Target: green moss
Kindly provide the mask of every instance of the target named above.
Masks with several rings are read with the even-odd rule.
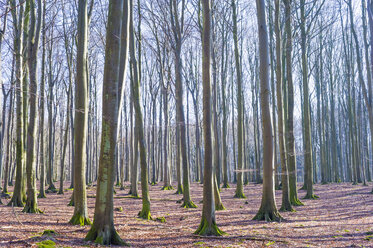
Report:
[[[363,239],[369,241],[373,240],[373,235],[369,235],[371,236],[367,236]]]
[[[221,236],[225,234],[226,233],[222,231],[217,227],[216,223],[212,223],[211,227],[204,217],[202,217],[200,225],[194,233],[194,234],[202,236]]]
[[[160,189],[163,190],[173,190],[174,189],[173,186],[169,185],[171,186],[164,186]]]
[[[122,207],[118,207],[114,209],[116,210],[114,211],[123,212],[123,208]]]
[[[283,218],[277,210],[266,210],[260,209],[253,219],[253,220],[257,220],[259,221],[264,220],[267,222],[280,222],[284,219]]]
[[[89,218],[84,216],[79,213],[75,214],[74,215],[69,222],[69,224],[74,225],[81,225],[79,226],[91,225],[92,223],[89,219]]]
[[[222,188],[230,188],[230,186],[227,182],[226,184],[223,184]]]
[[[163,217],[158,217],[154,220],[162,223],[166,223],[166,221],[165,217],[161,216]]]
[[[308,194],[302,199],[308,199],[315,200],[319,199],[319,196],[312,194],[314,195],[308,195]]]
[[[187,201],[189,202],[184,202],[182,205],[183,208],[197,208],[197,205],[194,204],[193,201]]]
[[[49,229],[45,230],[42,232],[43,237],[44,235],[48,236],[51,236],[58,235],[58,233],[56,231]]]
[[[245,199],[246,197],[244,193],[240,191],[236,191],[235,196],[234,194],[234,198]]]
[[[46,240],[36,243],[37,247],[38,248],[55,248],[56,246],[55,242],[51,240]]]

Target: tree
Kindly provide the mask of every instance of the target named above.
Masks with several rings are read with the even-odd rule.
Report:
[[[235,195],[236,198],[246,198],[243,189],[243,171],[242,173],[243,165],[243,153],[242,155],[243,149],[243,135],[242,100],[242,83],[241,72],[240,57],[238,48],[237,19],[236,0],[232,0],[231,3],[232,8],[233,28],[234,51],[236,71],[237,81],[237,116],[238,114],[237,121],[237,135],[238,145],[237,168],[237,185]]]
[[[23,95],[21,91],[23,87],[23,76],[24,78],[23,69],[23,55],[22,57],[23,45],[24,11],[24,7],[23,2],[19,0],[19,7],[16,8],[16,1],[10,1],[11,7],[11,11],[13,19],[14,31],[14,48],[15,53],[16,89],[16,114],[17,118],[16,125],[16,182],[13,195],[8,205],[11,206],[23,207],[25,198],[26,198],[24,186],[24,149],[23,118]]]
[[[75,96],[74,141],[74,155],[75,155],[73,163],[74,173],[74,213],[69,223],[75,225],[90,225],[91,223],[88,216],[86,186],[86,175],[85,171],[86,161],[86,146],[87,124],[88,115],[87,100],[87,80],[88,73],[87,63],[88,29],[88,17],[87,0],[80,0],[78,7],[77,55],[77,64],[76,71],[77,69],[75,90],[76,98]]]
[[[280,221],[282,218],[277,209],[275,198],[274,164],[273,163],[273,147],[272,130],[270,106],[270,102],[269,97],[270,93],[269,80],[269,59],[268,34],[266,21],[265,6],[264,0],[256,0],[258,29],[259,43],[260,67],[259,66],[260,74],[260,99],[262,123],[263,143],[263,189],[261,205],[259,210],[253,220]]]
[[[296,156],[295,149],[294,126],[294,93],[292,75],[292,33],[291,24],[292,20],[291,15],[291,8],[292,0],[283,0],[285,7],[285,16],[286,50],[286,67],[287,99],[287,141],[287,154],[289,174],[290,201],[293,205],[303,205],[303,203],[299,200],[297,190],[297,183]]]
[[[35,137],[37,133],[37,128],[35,127],[36,121],[36,108],[37,82],[38,79],[37,74],[37,59],[39,44],[39,40],[41,29],[42,7],[41,0],[38,0],[38,13],[36,18],[35,7],[35,0],[28,0],[30,7],[30,14],[31,20],[29,29],[28,44],[28,63],[30,83],[29,95],[30,109],[29,116],[30,116],[27,133],[27,154],[26,161],[27,183],[27,197],[26,204],[22,212],[31,213],[42,213],[42,211],[38,209],[37,200],[37,196],[35,172]]]
[[[126,244],[119,236],[114,227],[113,212],[113,190],[115,178],[115,148],[117,140],[118,106],[118,98],[121,97],[118,92],[120,56],[120,42],[121,32],[129,33],[129,26],[124,26],[121,31],[122,18],[129,18],[130,0],[124,0],[124,5],[122,0],[110,0],[109,5],[107,24],[104,73],[103,86],[102,125],[102,131],[98,179],[97,184],[97,188],[95,208],[94,219],[92,226],[85,239],[87,241],[92,241],[104,245],[124,245]]]
[[[291,204],[290,200],[289,191],[289,182],[287,161],[286,156],[287,156],[286,151],[284,132],[284,122],[283,99],[282,91],[283,85],[282,60],[282,44],[280,24],[280,0],[275,0],[275,22],[276,48],[276,90],[278,117],[278,136],[280,156],[282,172],[281,174],[282,194],[282,202],[281,211],[294,211]]]
[[[130,31],[130,45],[129,43],[130,51],[130,61],[132,70],[133,80],[131,80],[132,99],[135,112],[135,127],[137,135],[137,140],[135,146],[139,148],[140,154],[141,176],[142,198],[142,209],[138,215],[139,217],[147,220],[151,219],[150,208],[150,201],[148,185],[148,175],[147,160],[146,151],[144,130],[143,125],[143,118],[140,103],[140,77],[138,69],[138,64],[135,53],[135,36],[133,26],[133,7],[132,0],[130,0],[130,8],[131,10],[129,27]]]
[[[215,181],[212,162],[213,158],[212,143],[212,126],[211,117],[212,113],[211,108],[211,84],[210,80],[211,74],[210,70],[211,42],[211,23],[210,0],[202,0],[203,12],[203,22],[202,45],[202,50],[203,56],[202,61],[203,79],[203,123],[204,145],[205,150],[204,157],[204,173],[203,196],[203,205],[201,222],[195,233],[196,234],[206,236],[220,236],[224,233],[216,226],[214,196],[214,181]]]
[[[178,5],[178,0],[170,0],[171,21],[171,25],[175,43],[173,49],[174,49],[175,63],[175,78],[176,76],[175,85],[176,111],[177,132],[178,136],[177,142],[179,149],[177,159],[178,167],[182,162],[183,180],[183,202],[182,207],[187,208],[194,208],[198,207],[193,203],[190,193],[189,180],[189,166],[187,154],[186,134],[185,119],[184,115],[183,98],[182,66],[181,53],[184,31],[184,22],[185,0],[181,0],[182,7],[181,16],[179,20]]]

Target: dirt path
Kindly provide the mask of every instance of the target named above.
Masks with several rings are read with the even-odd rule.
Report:
[[[128,197],[128,184],[124,192],[118,189],[115,198],[115,208],[123,207],[123,212],[115,211],[115,222],[116,228],[122,238],[134,247],[373,247],[373,194],[369,194],[372,186],[354,186],[347,184],[315,185],[315,192],[321,200],[303,200],[306,206],[296,207],[297,213],[281,213],[286,220],[281,223],[265,223],[251,220],[254,216],[259,207],[261,196],[261,185],[252,184],[245,186],[245,192],[247,199],[234,199],[234,184],[232,189],[222,189],[221,196],[227,210],[216,212],[218,226],[228,234],[220,238],[207,238],[197,237],[192,234],[196,229],[200,220],[202,205],[202,185],[194,183],[192,187],[192,198],[199,208],[195,209],[183,209],[176,201],[182,199],[181,195],[175,195],[173,191],[160,191],[161,185],[151,186],[150,189],[152,217],[165,217],[167,223],[162,223],[155,221],[146,221],[136,218],[137,214],[141,209],[141,199],[133,199]],[[72,191],[67,189],[64,195],[49,194],[46,199],[39,199],[39,206],[46,213],[42,215],[32,215],[22,213],[20,208],[0,206],[0,246],[7,247],[30,247],[41,241],[40,233],[48,229],[55,230],[58,234],[52,238],[59,247],[87,247],[96,245],[82,241],[90,227],[73,226],[66,224],[73,213],[73,207],[67,207]],[[94,205],[94,187],[88,190],[89,214],[93,219]],[[281,205],[281,191],[276,191],[277,205]],[[300,191],[301,198],[305,195],[305,191]],[[3,203],[9,201],[2,199]]]

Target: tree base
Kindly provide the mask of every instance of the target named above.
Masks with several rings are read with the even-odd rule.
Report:
[[[38,198],[46,198],[46,196],[45,192],[42,192],[42,191],[38,194]]]
[[[292,206],[291,204],[285,204],[284,206],[283,204],[279,210],[279,212],[296,212],[296,211]]]
[[[150,210],[146,209],[142,209],[138,214],[138,217],[142,219],[149,220],[153,220],[153,218],[151,216]]]
[[[224,183],[222,187],[223,188],[227,188],[225,189],[230,188],[230,185],[228,183]]]
[[[84,216],[79,213],[76,214],[75,213],[69,222],[69,224],[74,225],[81,225],[79,226],[91,225],[92,223],[89,219],[89,218]]]
[[[14,194],[13,196],[8,204],[8,206],[19,207],[24,207],[25,205],[25,204],[22,199],[22,197],[20,198],[21,197],[16,197]]]
[[[183,189],[182,185],[178,185],[177,192],[176,190],[175,194],[183,194]]]
[[[164,186],[160,189],[163,190],[173,190],[174,189],[173,186],[169,185],[171,186]]]
[[[306,196],[302,199],[308,199],[315,200],[319,199],[319,196],[312,194],[313,195],[306,194]]]
[[[307,188],[305,184],[298,190],[307,190]]]
[[[197,208],[197,205],[194,204],[193,201],[189,201],[185,202],[184,200],[184,202],[181,206],[181,207],[186,208]]]
[[[234,196],[234,198],[245,199],[246,199],[246,197],[243,192],[236,192]]]
[[[10,199],[11,197],[11,195],[7,192],[2,192],[0,197],[6,199]]]
[[[57,189],[55,187],[53,183],[52,183],[45,192],[48,193],[57,193]]]
[[[22,211],[22,212],[26,213],[39,214],[44,214],[44,212],[37,207],[35,206],[29,207],[31,206],[26,205]]]
[[[292,206],[304,206],[304,202],[303,204],[298,198],[296,198],[292,200],[291,201]]]
[[[253,220],[257,220],[259,221],[264,220],[267,222],[280,222],[284,219],[283,218],[277,210],[262,210],[260,209],[253,219]]]
[[[226,210],[226,209],[222,203],[218,204],[215,204],[215,210],[218,211]]]
[[[85,241],[92,241],[98,244],[103,245],[114,245],[129,246],[131,245],[127,243],[122,240],[118,234],[114,229],[115,228],[109,228],[105,227],[99,230],[97,230],[93,225],[85,238]]]
[[[225,234],[226,233],[222,231],[217,227],[216,223],[214,223],[210,226],[205,218],[202,218],[200,225],[194,233],[194,234],[202,236],[221,236]]]

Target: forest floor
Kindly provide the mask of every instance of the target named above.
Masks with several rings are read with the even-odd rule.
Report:
[[[348,183],[321,185],[315,185],[315,193],[321,198],[317,200],[302,200],[305,206],[295,207],[297,212],[291,213],[281,213],[285,220],[280,223],[270,223],[252,220],[260,205],[261,195],[261,185],[249,184],[244,189],[247,199],[234,199],[235,184],[229,189],[222,189],[221,194],[222,200],[227,210],[216,212],[217,225],[228,235],[216,238],[211,237],[207,238],[193,235],[199,224],[201,215],[202,185],[194,183],[190,185],[192,198],[197,205],[198,209],[183,209],[177,201],[183,196],[174,194],[175,191],[160,191],[161,185],[150,186],[151,206],[151,211],[153,218],[165,216],[166,222],[148,221],[137,218],[137,214],[141,209],[141,199],[130,198],[127,193],[129,184],[124,191],[116,189],[117,193],[114,197],[114,208],[122,207],[123,211],[115,211],[114,216],[116,229],[121,237],[133,247],[373,247],[373,201],[372,186],[352,185]],[[71,226],[67,224],[73,213],[74,208],[67,205],[72,194],[72,190],[65,190],[65,195],[48,194],[46,199],[39,199],[39,205],[44,214],[25,214],[21,212],[23,208],[14,208],[0,205],[0,246],[7,247],[37,247],[37,243],[49,237],[40,235],[44,230],[51,229],[58,233],[51,238],[60,247],[94,247],[96,244],[83,241],[90,227]],[[88,209],[91,220],[93,219],[95,197],[95,187],[90,187],[88,191]],[[279,208],[281,204],[281,191],[276,191],[276,200]],[[301,199],[306,193],[300,189],[299,194]],[[6,204],[8,200],[2,198],[2,203]]]

